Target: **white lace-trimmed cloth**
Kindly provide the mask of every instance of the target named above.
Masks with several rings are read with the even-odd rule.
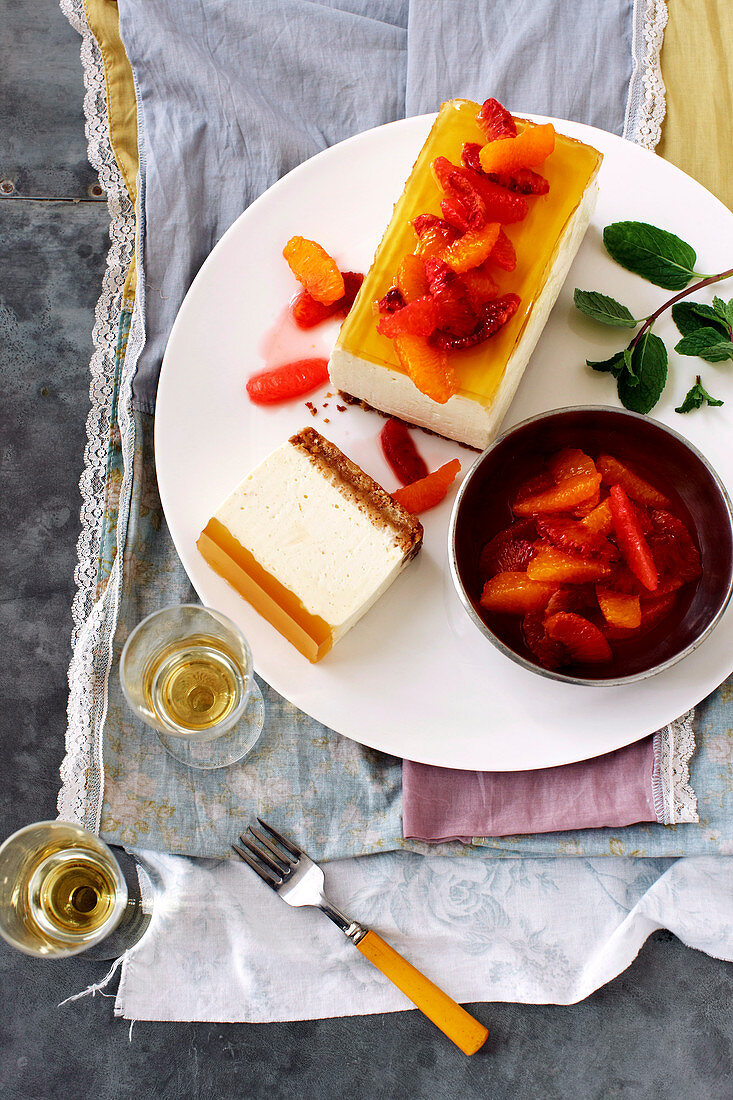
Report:
[[[662,912],[671,897],[678,912],[689,908],[691,927],[673,926],[683,939],[717,953],[721,934],[706,903],[707,941],[699,930],[701,916],[692,902],[695,886],[681,869],[699,862],[686,860],[671,869],[675,889],[667,890],[669,860],[576,860],[472,859],[388,853],[334,864],[334,899],[399,942],[418,924],[427,957],[441,959],[440,974],[425,966],[439,982],[453,969],[458,977],[449,991],[460,998],[513,997],[529,1001],[578,999],[625,967],[651,928],[672,920]],[[364,975],[350,959],[324,970],[322,953],[314,949],[330,930],[303,918],[297,964],[301,979],[285,999],[276,976],[283,968],[274,931],[292,914],[282,906],[271,913],[269,894],[238,865],[222,866],[153,854],[148,856],[166,888],[150,933],[125,961],[116,1011],[131,1018],[276,1019],[406,1007],[380,979]],[[103,599],[95,604],[88,561],[98,542],[93,530],[102,468],[99,445],[106,445],[110,398],[101,382],[94,394],[98,405],[90,420],[87,533],[82,539],[71,699],[69,748],[60,807],[64,813],[98,826],[101,812],[102,739],[113,638],[123,594],[121,580],[114,572]],[[619,22],[616,32],[635,44],[625,131],[652,147],[663,113],[663,89],[659,77],[657,28],[664,3],[636,3],[633,28]],[[102,65],[85,25],[80,0],[64,0],[62,5],[83,34],[90,146],[113,208],[115,166],[104,143]],[[695,820],[694,803],[685,772],[691,749],[688,723],[673,723],[662,740],[666,755],[661,777],[679,774],[681,782],[661,782],[659,808],[663,820]],[[135,455],[132,383],[143,345],[144,283],[141,279],[121,386],[119,419],[128,478],[132,479]],[[411,57],[419,56],[420,35],[434,34],[440,17],[455,21],[458,4],[412,2],[410,9],[407,94],[408,114],[434,106],[420,98],[423,75],[410,77]],[[543,895],[557,895],[589,917],[584,899],[591,899],[596,918],[579,922],[574,936],[569,935],[564,917],[548,922]],[[192,977],[180,973],[181,946],[195,942],[195,1002],[181,993]],[[107,280],[97,317],[114,318],[121,285]],[[135,0],[122,0],[121,16],[149,35],[143,8]],[[109,323],[94,330],[98,354],[109,364],[114,348]],[[396,12],[401,3],[354,1],[347,7]],[[112,248],[131,238],[131,210]],[[467,4],[461,31],[483,6]],[[552,3],[539,13],[537,33],[546,28]],[[129,501],[123,487],[120,504],[122,532]],[[553,13],[573,20],[572,4]],[[725,907],[711,900],[723,928]],[[548,105],[521,100],[526,109],[542,110]],[[556,109],[547,113],[578,117],[578,111]],[[621,20],[628,5],[619,4],[612,17]],[[512,973],[514,995],[500,975]],[[473,94],[461,85],[446,94]],[[653,920],[644,905],[658,906]],[[126,42],[135,68],[135,50]],[[361,991],[354,998],[353,977]],[[232,957],[231,943],[241,944]]]

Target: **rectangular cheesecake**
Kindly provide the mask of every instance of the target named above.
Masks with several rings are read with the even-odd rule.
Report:
[[[305,428],[279,447],[243,479],[217,510],[197,540],[198,548],[211,567],[227,580],[244,598],[311,662],[318,662],[387,589],[420,549],[422,538],[422,524],[334,445],[312,428]]]
[[[329,364],[330,380],[346,397],[478,449],[484,449],[497,432],[589,224],[597,197],[596,178],[603,156],[594,148],[557,133],[554,150],[539,169],[550,185],[547,194],[529,197],[527,217],[505,229],[516,250],[517,267],[510,272],[497,269],[494,276],[500,295],[511,292],[521,298],[517,312],[492,337],[474,347],[448,352],[458,381],[457,391],[443,404],[421,392],[408,376],[390,339],[378,333],[375,305],[389,291],[402,257],[417,250],[412,221],[421,214],[441,215],[441,193],[430,169],[436,157],[444,157],[459,166],[464,142],[485,145],[486,137],[475,120],[480,105],[463,99],[445,102],[420,153],[356,301],[341,330]],[[514,119],[520,135],[529,122]]]

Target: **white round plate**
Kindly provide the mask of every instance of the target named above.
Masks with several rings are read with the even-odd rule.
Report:
[[[288,700],[324,724],[361,743],[404,758],[461,769],[524,770],[558,765],[599,755],[635,741],[685,712],[725,679],[733,666],[733,606],[703,645],[674,668],[642,682],[615,688],[576,687],[534,675],[503,656],[482,636],[461,607],[449,575],[446,538],[453,494],[424,517],[424,550],[386,594],[320,664],[312,666],[207,565],[196,549],[196,538],[220,502],[260,459],[308,423],[321,430],[388,490],[397,486],[376,442],[383,419],[354,407],[340,413],[326,389],[310,397],[320,412],[314,419],[300,399],[269,410],[250,404],[245,391],[245,379],[263,367],[263,343],[271,343],[284,309],[297,288],[281,253],[285,242],[295,233],[319,241],[345,270],[366,270],[434,116],[420,116],[373,129],[325,151],[284,177],[241,215],[212,252],[190,288],[170,336],[159,385],[156,420],[157,473],[164,510],[178,553],[202,601],[236,620],[250,642],[257,672]],[[676,232],[697,249],[699,271],[713,272],[729,268],[733,254],[733,214],[694,181],[661,159],[613,135],[576,123],[558,122],[558,130],[598,147],[604,154],[597,211],[505,421],[505,427],[547,409],[574,404],[618,404],[613,379],[587,369],[585,359],[604,359],[625,343],[624,329],[606,329],[582,317],[571,304],[574,287],[603,290],[645,317],[669,294],[622,270],[602,250],[601,228],[620,219],[644,220]],[[669,385],[653,416],[683,432],[708,457],[730,489],[733,482],[733,366],[709,364],[671,352]],[[282,360],[327,353],[337,328],[332,324],[283,342]],[[431,469],[458,455],[466,473],[474,459],[471,451],[421,432],[417,444]],[[708,390],[726,404],[683,416],[673,412],[699,371]],[[667,316],[657,329],[671,347],[680,336]],[[695,297],[710,302],[716,287]]]

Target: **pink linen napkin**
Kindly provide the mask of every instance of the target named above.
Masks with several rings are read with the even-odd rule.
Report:
[[[620,827],[636,823],[657,821],[653,793],[657,756],[652,735],[634,744],[594,759],[556,767],[522,772],[470,772],[403,761],[403,831],[405,838],[433,841],[460,840],[469,844],[474,837],[492,837],[602,827]]]

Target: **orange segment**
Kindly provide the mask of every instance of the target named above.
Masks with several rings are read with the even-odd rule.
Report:
[[[605,485],[618,484],[624,489],[628,496],[640,503],[649,506],[659,508],[669,508],[670,501],[663,494],[629,467],[611,455],[603,454],[598,457],[596,465],[601,474]]]
[[[611,573],[611,568],[602,562],[595,560],[587,560],[551,547],[540,546],[527,566],[527,575],[530,579],[542,582],[551,583],[555,586],[566,583],[579,584],[597,581]]]
[[[450,232],[450,227],[443,225],[430,226],[421,233],[415,250],[417,255],[424,258],[431,256],[442,256],[446,249],[455,239],[455,234]]]
[[[424,260],[421,255],[413,254],[407,254],[400,263],[397,274],[396,283],[406,303],[422,297],[429,293],[429,285],[426,273]]]
[[[485,584],[480,601],[482,607],[489,611],[505,613],[525,614],[543,609],[557,587],[553,584],[539,583],[531,579],[524,572],[502,572],[489,579]]]
[[[566,511],[584,503],[593,498],[600,484],[601,476],[597,475],[582,475],[565,478],[560,484],[524,498],[513,505],[515,515],[526,516],[538,513]]]
[[[640,599],[638,595],[627,594],[597,587],[596,592],[599,605],[606,621],[612,626],[633,629],[638,628],[641,623],[641,612]]]
[[[491,222],[479,229],[470,230],[451,244],[445,251],[443,257],[446,264],[455,272],[461,274],[479,266],[489,257],[496,243],[501,228],[499,222]]]
[[[299,236],[294,236],[287,243],[283,251],[283,255],[296,278],[315,300],[325,305],[331,305],[345,294],[344,279],[336,263],[324,249],[317,243]]]
[[[490,142],[481,149],[480,156],[481,167],[485,173],[510,173],[522,168],[533,167],[540,164],[553,152],[555,144],[555,133],[553,125],[549,123],[541,125],[529,125],[515,137],[501,138]]]
[[[393,342],[401,364],[408,376],[419,390],[436,402],[443,404],[456,392],[457,386],[454,370],[445,351],[430,345],[424,337],[409,335],[396,336]]]
[[[610,533],[613,524],[609,501],[607,497],[605,500],[600,503],[581,520],[582,525],[591,531],[606,535]]]
[[[549,465],[554,478],[558,482],[573,476],[592,476],[598,473],[593,459],[580,449],[566,447],[551,459]]]
[[[463,283],[467,289],[472,305],[477,308],[489,300],[495,299],[498,293],[498,288],[488,268],[489,261],[485,261],[483,264],[465,273],[463,277]]]
[[[397,490],[391,494],[394,500],[412,514],[418,514],[435,506],[443,500],[461,467],[459,459],[453,459],[428,475]]]

